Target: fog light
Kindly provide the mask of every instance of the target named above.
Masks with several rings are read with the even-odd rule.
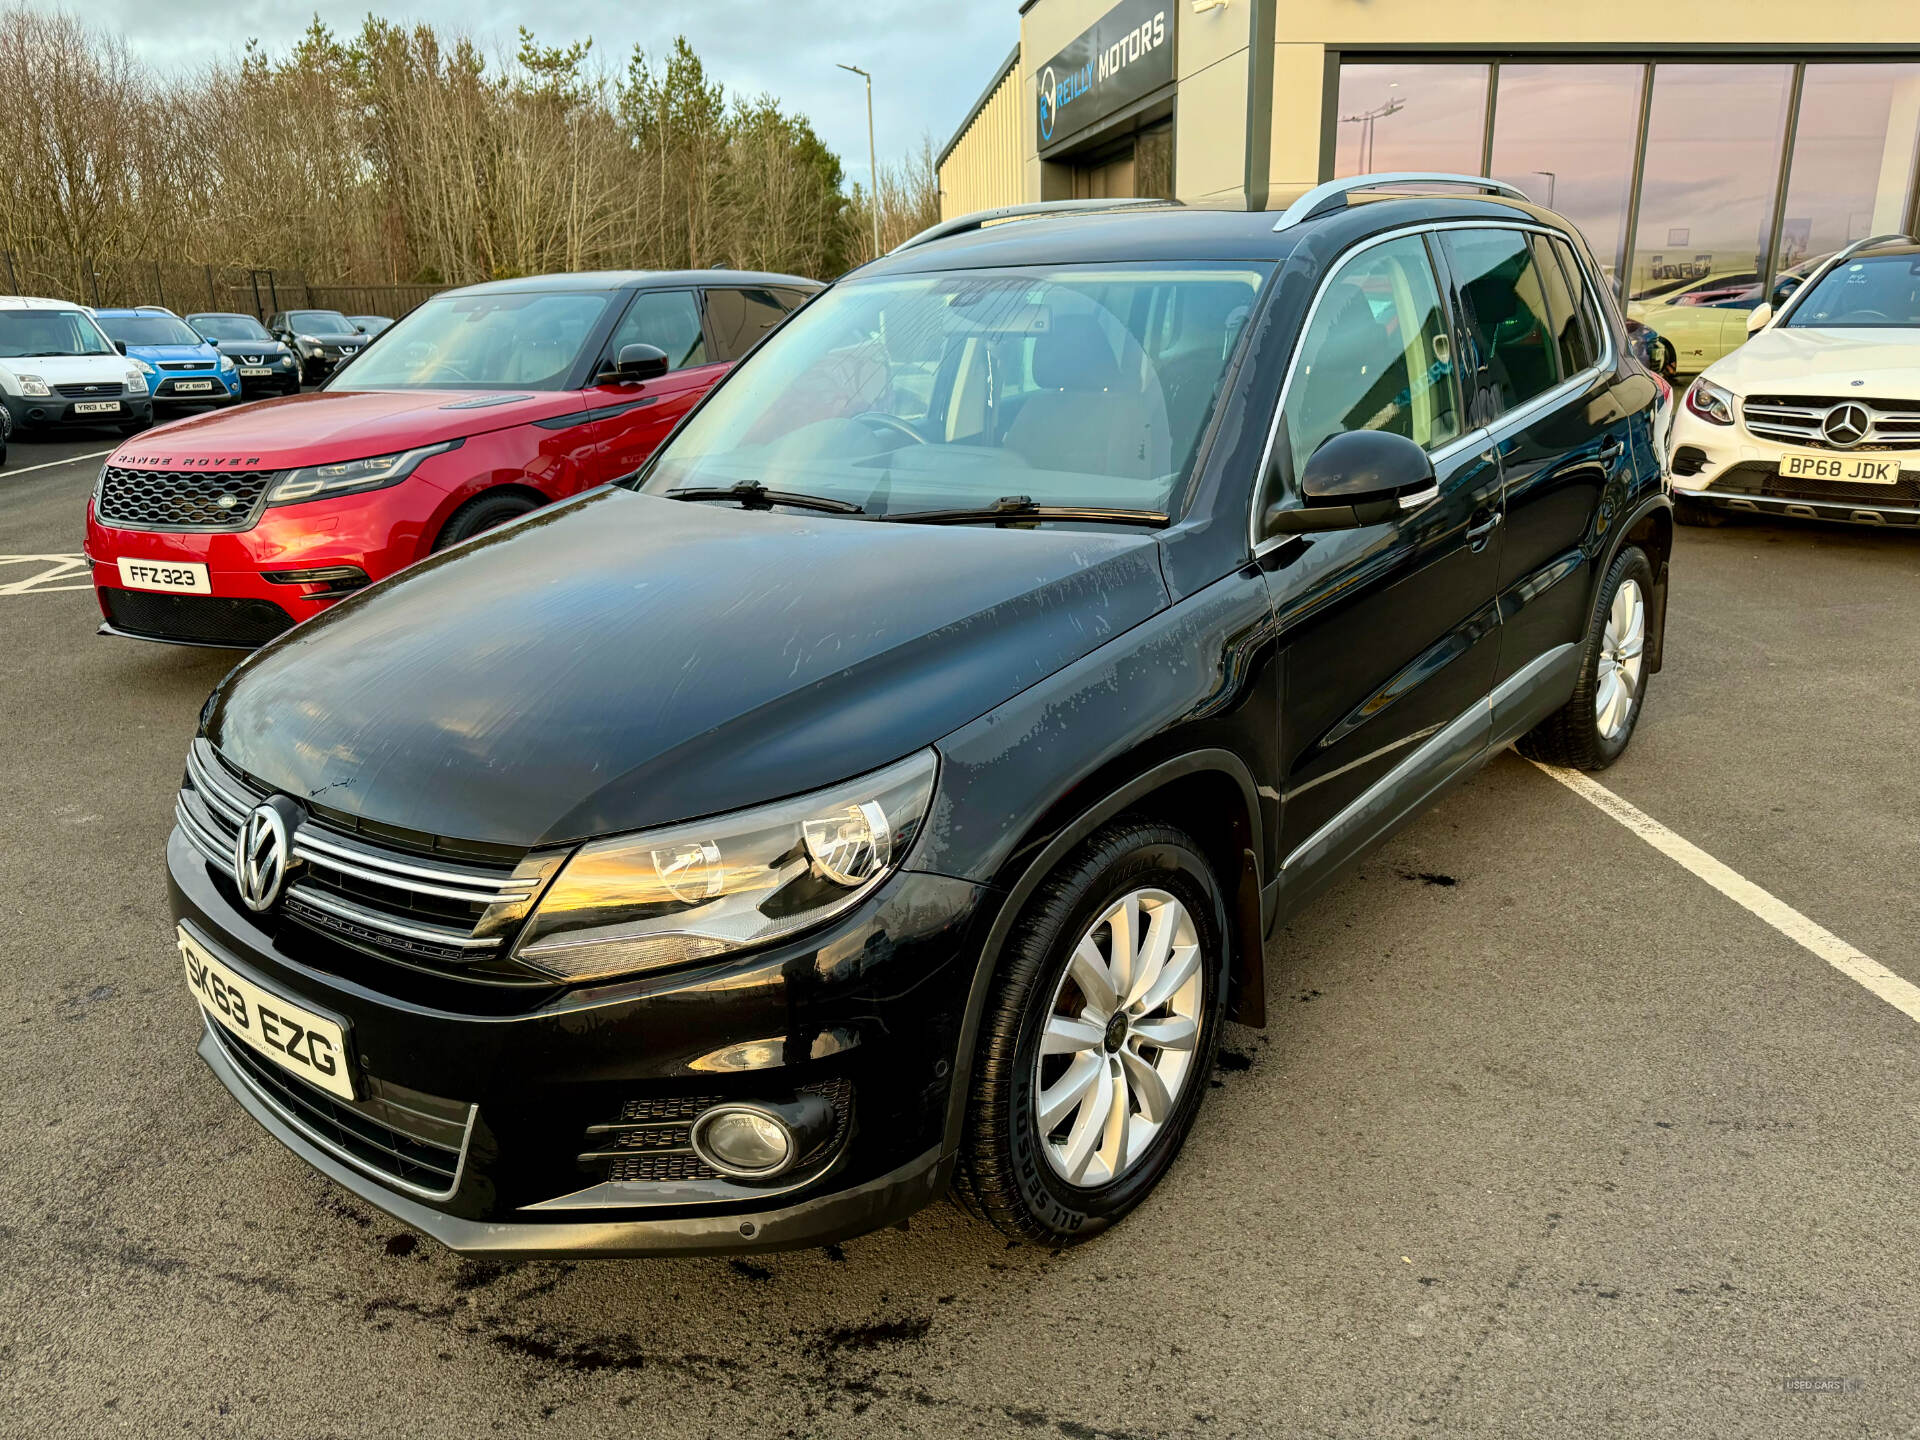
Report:
[[[263,578],[274,584],[307,586],[315,587],[308,593],[316,597],[344,594],[363,588],[369,583],[367,574],[357,566],[337,565],[304,569],[262,572]]]
[[[691,1135],[692,1146],[701,1159],[723,1174],[743,1178],[767,1178],[783,1172],[797,1157],[795,1137],[784,1121],[769,1111],[742,1106],[719,1106],[704,1112],[695,1122]]]

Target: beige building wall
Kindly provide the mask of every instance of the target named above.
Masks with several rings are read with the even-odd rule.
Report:
[[[1244,193],[1249,121],[1261,108],[1250,92],[1249,46],[1257,5],[1270,7],[1273,42],[1268,175],[1273,192],[1314,184],[1321,178],[1323,124],[1332,57],[1389,49],[1401,55],[1469,50],[1481,55],[1518,50],[1617,47],[1623,58],[1643,59],[1654,46],[1692,46],[1749,51],[1768,47],[1784,59],[1818,59],[1815,49],[1920,44],[1920,4],[1913,0],[1739,0],[1735,5],[1647,7],[1550,0],[1234,0],[1197,12],[1190,0],[1169,0],[1176,10],[1175,190],[1186,201]],[[941,167],[944,215],[996,204],[1070,196],[1069,168],[1041,161],[1038,155],[1034,64],[1056,53],[1109,10],[1114,0],[1035,0],[1020,18],[1021,60],[996,92],[989,108],[1006,103],[1012,113],[987,125],[983,109]]]
[[[942,218],[1023,202],[1025,198],[1024,186],[1021,67],[1017,63],[1004,74],[937,169]]]

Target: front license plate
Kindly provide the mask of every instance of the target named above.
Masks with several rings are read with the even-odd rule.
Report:
[[[272,370],[266,367],[242,367],[237,371],[242,378],[263,378],[272,376]]]
[[[79,402],[71,406],[74,414],[89,414],[118,412],[121,408],[121,402],[117,400],[107,401]]]
[[[349,1101],[355,1098],[344,1030],[339,1024],[264,989],[227,968],[180,927],[176,933],[190,990],[206,1014],[265,1058],[311,1084]]]
[[[210,595],[211,591],[208,567],[201,562],[159,562],[123,558],[118,561],[121,582],[126,588],[143,590]]]
[[[175,381],[175,390],[182,393],[210,391],[213,387],[213,382],[203,380]]]
[[[1899,481],[1901,474],[1900,462],[1896,459],[1874,459],[1808,452],[1794,452],[1783,456],[1779,463],[1779,475],[1788,478],[1810,478],[1840,483],[1893,485]]]

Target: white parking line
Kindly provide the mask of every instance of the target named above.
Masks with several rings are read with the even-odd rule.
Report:
[[[1581,772],[1535,763],[1542,771],[1624,825],[1662,853],[1796,943],[1913,1020],[1920,1021],[1920,989],[1747,879]]]
[[[49,555],[0,555],[0,596],[89,589],[93,586],[83,556],[76,554],[53,554]],[[20,572],[5,567],[35,565],[41,567],[32,573],[15,579]],[[77,580],[81,583],[62,583]]]
[[[0,469],[0,480],[5,480],[40,470],[107,456],[113,453],[112,449],[100,452],[90,452],[40,464],[14,469]]]

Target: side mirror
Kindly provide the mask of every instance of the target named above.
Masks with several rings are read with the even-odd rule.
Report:
[[[116,340],[113,343],[117,352],[124,356],[128,353],[128,342]]]
[[[1278,503],[1269,507],[1264,518],[1267,535],[1304,533],[1355,528],[1381,523],[1438,497],[1438,487],[1432,463],[1424,449],[1406,437],[1382,431],[1354,430],[1331,436],[1307,460],[1298,479],[1303,503],[1297,507]]]
[[[1774,312],[1774,306],[1768,302],[1763,302],[1748,313],[1746,321],[1746,333],[1750,336],[1764,328],[1772,319]]]
[[[613,369],[602,374],[601,380],[616,383],[638,383],[665,375],[669,368],[668,355],[657,347],[642,343],[621,346]]]

